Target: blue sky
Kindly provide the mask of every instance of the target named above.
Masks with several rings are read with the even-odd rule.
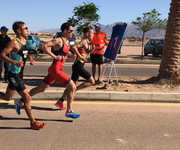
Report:
[[[22,0],[2,0],[0,7],[0,26],[5,25],[10,29],[13,22],[19,20],[25,21],[29,27],[31,31],[35,31],[52,28],[59,28],[60,24],[64,22],[73,15],[73,8],[82,4],[84,0],[28,0],[30,1]],[[98,13],[100,17],[99,23],[104,24],[110,24],[121,21],[124,22],[130,22],[134,21],[137,17],[142,16],[142,13],[149,11],[155,8],[161,13],[161,18],[167,18],[168,16],[170,5],[171,0],[115,0],[88,0],[88,2],[94,2],[99,9]]]

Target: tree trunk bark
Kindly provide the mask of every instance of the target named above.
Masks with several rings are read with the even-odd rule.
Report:
[[[180,37],[180,0],[172,0],[171,4],[170,11],[168,19],[167,29],[165,39],[165,43],[163,51],[162,60],[160,66],[158,77],[160,79],[165,79],[177,82],[178,81],[180,81],[179,77],[180,77]]]

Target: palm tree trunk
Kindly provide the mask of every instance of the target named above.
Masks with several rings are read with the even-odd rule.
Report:
[[[180,0],[172,0],[171,4],[170,11],[168,19],[167,29],[165,39],[165,43],[163,51],[162,60],[160,66],[159,73],[158,77],[161,79],[164,78],[168,80],[175,81],[175,82],[179,81],[180,73]]]

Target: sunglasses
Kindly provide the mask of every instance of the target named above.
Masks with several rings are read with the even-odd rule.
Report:
[[[28,27],[24,27],[26,28],[22,28],[22,30],[28,30]]]
[[[74,30],[68,30],[68,33],[73,33]]]

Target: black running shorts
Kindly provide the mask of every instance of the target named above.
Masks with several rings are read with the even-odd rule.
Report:
[[[85,70],[84,65],[84,64],[78,61],[74,64],[73,63],[72,70],[72,74],[71,79],[76,82],[77,80],[78,82],[79,76],[80,76],[87,80],[89,80],[91,76],[91,74],[89,72]]]
[[[26,89],[25,84],[23,80],[20,76],[20,74],[16,74],[9,72],[8,77],[8,88],[10,88],[12,90],[16,90],[17,92],[22,91],[24,91]]]

